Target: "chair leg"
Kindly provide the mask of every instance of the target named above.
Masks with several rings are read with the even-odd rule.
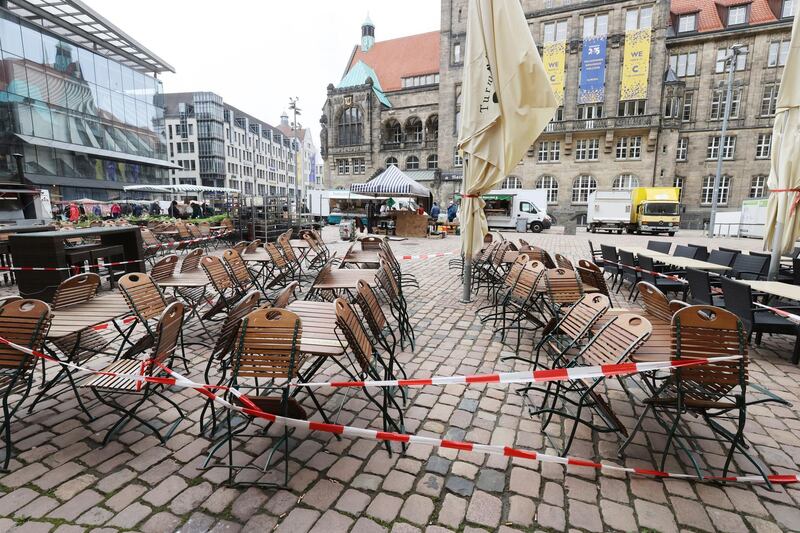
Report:
[[[5,447],[5,456],[2,469],[2,472],[8,472],[12,451],[11,428],[11,415],[8,406],[8,395],[5,394],[2,401],[3,413],[3,428]]]

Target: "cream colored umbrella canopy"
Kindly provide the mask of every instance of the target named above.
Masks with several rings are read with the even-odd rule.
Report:
[[[790,252],[800,234],[800,218],[797,213],[800,206],[800,17],[795,17],[792,33],[791,43],[779,90],[773,129],[771,153],[771,169],[767,184],[770,189],[764,243],[765,248],[773,250],[770,268],[771,277],[777,273],[781,254]]]
[[[519,162],[526,151],[543,130],[552,117],[557,106],[548,78],[521,6],[519,0],[470,0],[462,97],[462,120],[458,145],[468,159],[465,167],[462,203],[460,210],[462,244],[465,260],[465,297],[468,289],[469,262],[481,246],[488,227],[483,209],[485,204],[480,198],[506,177]]]

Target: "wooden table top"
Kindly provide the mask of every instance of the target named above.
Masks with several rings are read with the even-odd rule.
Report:
[[[255,252],[241,254],[242,259],[247,262],[271,262],[272,260],[269,254],[266,250],[262,248],[258,248]]]
[[[51,327],[48,333],[48,338],[57,339],[72,334],[90,327],[104,323],[130,314],[130,309],[126,301],[120,292],[116,291],[111,293],[99,296],[82,303],[59,309],[53,311],[53,318]]]
[[[157,284],[161,287],[175,287],[196,288],[203,287],[209,284],[207,276],[202,272],[191,272],[193,273],[177,274],[162,280],[157,280]]]
[[[336,334],[336,318],[335,305],[327,302],[297,301],[289,304],[288,309],[298,315],[302,324],[301,352],[317,356],[337,356],[343,354],[344,350],[339,339]]]
[[[741,279],[736,281],[750,285],[752,289],[775,296],[792,300],[800,301],[800,286],[774,281],[749,280]]]
[[[377,269],[331,269],[314,282],[313,288],[325,290],[342,289],[356,289],[358,281],[362,279],[372,286],[376,285],[375,275],[381,270]]]
[[[301,249],[310,247],[309,243],[307,242],[303,239],[291,239],[289,242],[292,247],[295,248]]]
[[[343,263],[372,263],[379,264],[380,259],[377,251],[349,250],[343,259]]]
[[[681,257],[677,257],[650,250],[642,247],[625,246],[618,248],[637,255],[642,255],[649,257],[655,261],[680,268],[692,268],[700,270],[713,271],[726,271],[731,270],[731,267],[716,264],[689,258]]]

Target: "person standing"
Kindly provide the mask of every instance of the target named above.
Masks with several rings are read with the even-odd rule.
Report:
[[[177,200],[173,200],[168,210],[168,216],[169,216],[173,218],[180,218],[180,213]]]
[[[449,205],[447,210],[447,214],[448,222],[451,223],[454,221],[457,215],[457,207],[454,202],[451,201]]]
[[[195,201],[194,200],[191,204],[192,212],[191,218],[196,219],[198,219],[202,217],[202,211],[199,203]]]
[[[119,204],[115,202],[116,203],[112,204],[110,212],[111,212],[111,217],[115,219],[120,217],[121,212],[121,208]]]
[[[433,204],[431,208],[430,215],[434,220],[438,220],[438,219],[440,212],[440,207],[439,207],[437,202],[433,202]]]

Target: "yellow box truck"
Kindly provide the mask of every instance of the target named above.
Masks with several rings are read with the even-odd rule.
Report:
[[[625,230],[629,233],[667,233],[672,237],[678,229],[680,224],[680,188],[672,187],[639,187],[631,190],[631,201],[630,222]]]

